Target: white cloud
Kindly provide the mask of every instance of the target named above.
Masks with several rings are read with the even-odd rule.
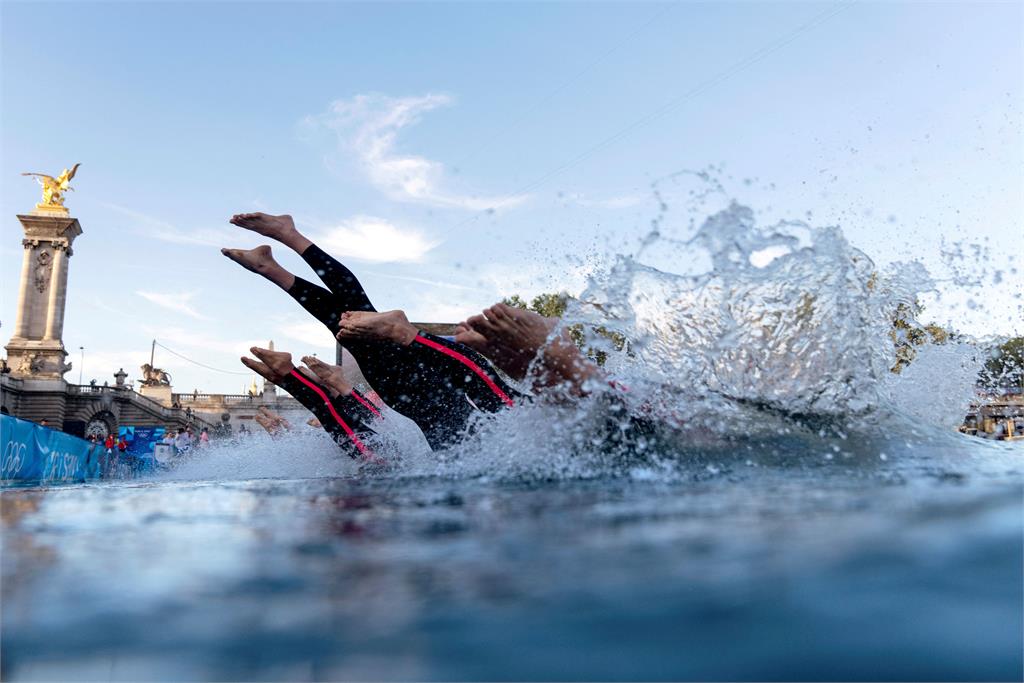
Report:
[[[315,240],[329,252],[338,256],[355,258],[376,262],[417,262],[439,243],[428,238],[418,230],[410,228],[399,228],[385,219],[370,216],[360,215],[342,221],[335,227],[321,230]]]
[[[279,334],[287,338],[318,349],[332,349],[336,346],[334,339],[325,326],[317,321],[305,321],[303,322],[288,322],[277,327]],[[294,350],[282,344],[276,344],[278,350],[291,352],[296,359],[308,352],[301,349]]]
[[[458,208],[476,211],[511,206],[522,202],[526,197],[492,197],[469,195],[445,190],[445,171],[443,163],[420,156],[399,153],[395,148],[399,131],[418,122],[424,113],[450,104],[452,100],[446,95],[432,94],[416,97],[393,98],[380,94],[362,94],[347,100],[335,100],[324,114],[307,117],[304,122],[307,126],[328,128],[336,133],[340,145],[347,151],[354,151],[370,182],[392,199],[446,208]]]
[[[484,308],[494,302],[489,299],[493,297],[479,296],[469,296],[462,298],[453,299],[447,296],[442,297],[432,293],[423,293],[410,302],[408,314],[413,322],[448,323],[454,323],[462,321],[470,316],[478,313]]]
[[[103,206],[127,217],[132,221],[131,227],[134,232],[154,239],[177,244],[190,244],[206,246],[223,246],[237,240],[238,234],[243,231],[226,228],[204,228],[186,231],[158,218],[130,208],[107,202],[98,202]]]
[[[254,345],[265,347],[267,343],[267,339],[245,340],[226,340],[222,338],[208,335],[195,329],[186,329],[177,327],[163,326],[157,327],[147,326],[143,328],[147,336],[154,337],[158,342],[171,347],[180,352],[182,347],[197,349],[207,352],[222,353],[238,356],[248,353],[248,349]]]
[[[135,293],[150,302],[165,309],[180,313],[201,320],[208,320],[210,319],[195,309],[190,302],[199,292],[183,292],[165,293],[151,292],[139,290]]]
[[[95,379],[101,386],[105,380],[112,386],[115,382],[113,375],[120,369],[124,369],[128,374],[130,379],[141,376],[140,366],[144,363],[149,361],[149,350],[95,351],[87,348],[83,354],[76,351],[69,354],[68,359],[73,365],[72,371],[64,375],[67,381],[77,383],[80,376],[82,382],[88,384],[90,380]],[[81,362],[84,355],[84,364]]]

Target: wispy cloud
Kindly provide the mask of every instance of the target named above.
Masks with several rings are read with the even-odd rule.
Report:
[[[186,315],[193,318],[201,320],[209,320],[209,318],[198,311],[190,302],[199,292],[181,292],[165,293],[137,290],[136,294],[150,302],[165,309]]]
[[[248,353],[248,349],[253,345],[265,347],[268,340],[264,339],[225,339],[221,337],[208,334],[194,328],[190,329],[170,326],[144,326],[145,335],[154,337],[158,342],[171,347],[184,354],[186,349],[198,349],[206,352],[236,356]]]
[[[349,257],[376,262],[420,262],[425,254],[435,247],[440,242],[430,239],[417,229],[397,226],[385,219],[371,216],[359,215],[342,221],[334,227],[319,230],[315,240],[336,256]]]
[[[72,371],[65,376],[69,382],[77,382],[80,375],[84,384],[95,378],[100,385],[105,381],[114,385],[114,373],[123,368],[129,375],[129,379],[140,376],[139,370],[141,365],[149,360],[149,348],[145,350],[98,351],[87,349],[84,354],[84,366],[78,367],[82,360],[82,355],[75,353],[68,356],[74,366]]]
[[[480,286],[468,286],[440,280],[421,277],[403,275],[399,275],[377,271],[363,269],[362,273],[382,278],[427,285],[433,287],[474,292],[482,291]]]
[[[603,198],[592,198],[580,193],[561,193],[558,197],[564,201],[574,203],[587,208],[601,208],[614,210],[629,208],[640,205],[649,199],[649,198],[639,194],[626,194]]]
[[[189,244],[207,246],[222,246],[236,240],[240,231],[227,228],[202,228],[190,230],[184,230],[168,222],[154,216],[120,205],[107,202],[98,202],[103,206],[131,219],[131,228],[133,232],[162,241],[179,244]]]
[[[311,128],[326,127],[337,135],[339,145],[347,152],[354,152],[370,182],[392,199],[439,207],[478,210],[512,206],[522,202],[526,197],[479,196],[449,191],[443,163],[420,156],[400,153],[396,149],[396,140],[401,130],[417,123],[425,113],[452,103],[450,96],[439,94],[395,98],[380,94],[362,94],[349,99],[334,100],[324,114],[307,117],[302,123]]]
[[[293,341],[299,342],[307,346],[323,350],[334,349],[335,341],[330,333],[321,323],[313,321],[290,321],[277,326],[277,332],[282,336]],[[289,350],[296,359],[307,352],[302,349],[285,348],[286,345],[278,344],[278,350]]]

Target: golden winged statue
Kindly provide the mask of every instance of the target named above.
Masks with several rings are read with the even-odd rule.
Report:
[[[63,193],[74,188],[69,185],[81,163],[76,163],[70,170],[65,168],[59,176],[55,178],[49,175],[38,173],[21,173],[25,176],[35,176],[37,181],[43,189],[43,202],[37,206],[41,208],[63,208],[64,199]]]

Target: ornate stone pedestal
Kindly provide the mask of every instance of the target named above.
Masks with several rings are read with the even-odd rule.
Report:
[[[62,339],[68,272],[68,260],[72,254],[71,244],[83,232],[77,219],[69,216],[64,208],[44,208],[27,215],[18,215],[24,231],[23,247],[24,251],[17,316],[13,335],[6,347],[11,374],[15,377],[38,380],[57,380],[63,383],[63,376],[71,367],[71,363],[64,363],[67,355]]]
[[[156,384],[154,385],[142,385],[139,389],[139,394],[155,401],[167,407],[171,407],[173,402],[172,395],[172,387],[167,384]]]

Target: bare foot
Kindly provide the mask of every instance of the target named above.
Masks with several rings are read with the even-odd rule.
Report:
[[[349,339],[371,339],[395,342],[404,345],[411,344],[419,332],[409,321],[403,311],[399,310],[384,312],[368,312],[360,311],[343,313],[339,325],[338,340],[343,341]]]
[[[583,393],[583,382],[600,374],[598,367],[583,356],[566,329],[551,337],[552,332],[559,322],[558,318],[546,318],[534,312],[499,303],[485,310],[483,316],[474,316],[467,321],[470,327],[486,338],[490,346],[498,350],[499,366],[511,376],[521,380],[525,377],[534,359],[539,359],[534,384],[537,388],[566,383],[576,393]]]
[[[455,328],[454,340],[479,352],[491,361],[505,373],[517,378],[522,379],[509,372],[510,367],[515,360],[504,357],[507,355],[502,346],[493,344],[482,334],[471,327],[467,320],[457,324]]]
[[[320,381],[324,383],[327,387],[342,395],[349,395],[352,391],[352,385],[346,381],[343,370],[340,366],[326,363],[314,356],[303,356],[302,361],[316,377]]]
[[[237,226],[280,241],[284,238],[297,232],[292,217],[288,215],[274,216],[259,212],[251,213],[235,214],[228,221]]]
[[[485,350],[488,346],[488,341],[483,335],[469,327],[468,323],[464,321],[456,324],[454,338],[456,342],[463,344],[486,355]]]
[[[472,316],[464,324],[477,335],[486,339],[486,350],[478,349],[494,361],[496,365],[513,378],[521,380],[525,378],[531,363],[537,356],[551,331],[557,323],[557,319],[549,319],[532,312],[500,303],[484,310],[483,315]]]
[[[262,245],[251,250],[222,248],[221,253],[238,264],[254,273],[263,274],[279,264],[274,260],[270,246],[266,245]]]
[[[277,240],[301,254],[312,242],[299,233],[290,214],[275,216],[259,212],[254,213],[236,214],[230,218],[229,222],[237,226]]]
[[[222,248],[221,253],[250,271],[259,274],[277,284],[287,291],[294,283],[294,276],[277,263],[272,254],[270,246],[262,245],[250,250]]]
[[[258,422],[261,417],[274,427],[275,430],[282,429],[289,432],[292,428],[291,424],[284,418],[278,414],[270,410],[265,406],[260,406],[257,410],[255,417]]]
[[[525,377],[531,361],[535,354],[526,354],[510,349],[503,344],[497,342],[497,332],[490,321],[482,315],[476,315],[459,324],[456,329],[455,341],[462,343],[478,351],[486,357],[505,373],[514,379],[521,380]]]
[[[273,419],[259,413],[254,416],[254,420],[259,424],[272,436],[276,436],[283,428]]]
[[[279,381],[282,377],[273,372],[267,365],[259,361],[244,356],[240,358],[243,365],[247,367],[266,379],[275,382]]]
[[[291,353],[274,351],[254,346],[249,349],[275,377],[271,377],[263,376],[274,381],[282,378],[290,373],[294,368]],[[250,367],[250,363],[246,363],[247,359],[243,359],[243,363]]]

